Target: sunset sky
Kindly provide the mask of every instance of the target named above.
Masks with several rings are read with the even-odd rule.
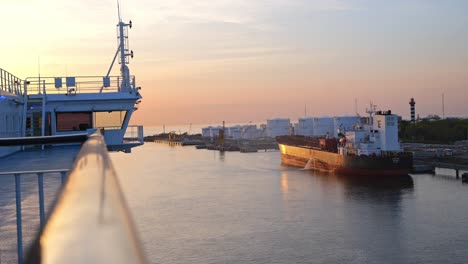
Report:
[[[130,48],[136,54],[129,67],[142,89],[143,101],[132,122],[147,125],[176,124],[219,124],[223,119],[230,123],[266,120],[275,117],[288,117],[294,120],[303,116],[305,104],[309,116],[353,114],[357,98],[359,111],[362,115],[370,100],[383,109],[391,109],[405,118],[409,117],[409,98],[414,97],[416,101],[416,112],[422,116],[433,113],[441,115],[441,94],[445,94],[445,116],[468,116],[468,1],[464,0],[256,0],[210,0],[200,1],[178,0],[121,0],[123,20],[133,20],[133,27],[130,31]],[[40,57],[42,76],[105,75],[117,47],[116,38],[117,9],[115,0],[1,0],[2,32],[0,48],[0,67],[22,78],[38,75],[38,57]]]

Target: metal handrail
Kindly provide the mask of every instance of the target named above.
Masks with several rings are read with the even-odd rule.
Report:
[[[16,213],[17,240],[17,259],[19,264],[23,263],[23,247],[22,224],[22,211],[21,206],[22,202],[21,195],[21,175],[27,175],[36,174],[38,179],[39,208],[40,226],[44,226],[45,222],[45,210],[44,195],[43,178],[45,174],[49,174],[60,173],[62,185],[65,180],[66,174],[68,171],[68,169],[57,169],[55,170],[47,170],[25,171],[20,171],[0,172],[0,177],[3,176],[13,175],[15,179]]]
[[[120,186],[105,145],[104,138],[98,133],[94,133],[83,145],[77,157],[64,186],[44,228],[34,244],[27,258],[27,263],[145,263],[146,260]]]
[[[23,82],[21,79],[6,71],[0,68],[0,90],[2,90],[11,94],[22,95],[23,95],[23,87],[22,89]]]
[[[75,76],[73,86],[67,87],[66,77],[58,77],[43,76],[39,77],[28,77],[24,80],[28,88],[29,95],[37,95],[44,92],[48,94],[61,94],[92,93],[119,92],[124,91],[121,86],[122,78],[119,76],[107,76],[109,80],[108,86],[104,86],[103,76]],[[136,91],[135,80],[135,76],[130,76],[131,81],[127,91]],[[59,79],[60,87],[56,87],[56,80]]]

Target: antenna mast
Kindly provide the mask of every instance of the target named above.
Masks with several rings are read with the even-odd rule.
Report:
[[[117,25],[118,29],[118,37],[117,35],[118,43],[118,47],[106,76],[107,77],[109,76],[118,54],[120,53],[120,57],[119,64],[121,64],[121,79],[122,79],[120,84],[119,91],[129,91],[131,87],[130,75],[130,71],[127,65],[129,62],[128,56],[129,57],[133,58],[133,51],[129,50],[128,39],[128,28],[132,29],[132,22],[131,20],[127,23],[122,22],[120,11],[120,5],[118,0],[117,1],[118,17],[119,21]]]
[[[445,112],[444,97],[444,93],[442,93],[442,119],[445,119]]]
[[[121,18],[120,9],[120,5],[119,0],[117,0],[117,4],[118,14],[118,21],[121,22],[122,21]]]

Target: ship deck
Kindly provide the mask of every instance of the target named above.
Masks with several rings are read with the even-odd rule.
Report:
[[[80,149],[80,145],[69,145],[65,146],[56,146],[43,149],[45,150],[37,149],[31,149],[24,151],[20,151],[0,159],[0,172],[30,171],[51,170],[70,169],[76,156]]]

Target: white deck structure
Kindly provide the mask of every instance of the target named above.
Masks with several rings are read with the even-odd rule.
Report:
[[[128,66],[129,60],[133,55],[128,46],[128,29],[132,27],[132,22],[124,23],[120,19],[117,25],[118,37],[118,47],[110,67],[104,76],[69,76],[31,77],[21,80],[0,69],[0,137],[16,137],[62,135],[85,133],[89,134],[97,129],[101,130],[109,150],[130,152],[131,148],[143,144],[143,126],[129,126],[130,119],[141,100],[140,87],[137,87],[134,76],[130,75],[130,71]],[[120,76],[110,76],[111,71],[119,54]],[[0,156],[4,153],[8,154],[12,150],[5,148],[0,148]]]

